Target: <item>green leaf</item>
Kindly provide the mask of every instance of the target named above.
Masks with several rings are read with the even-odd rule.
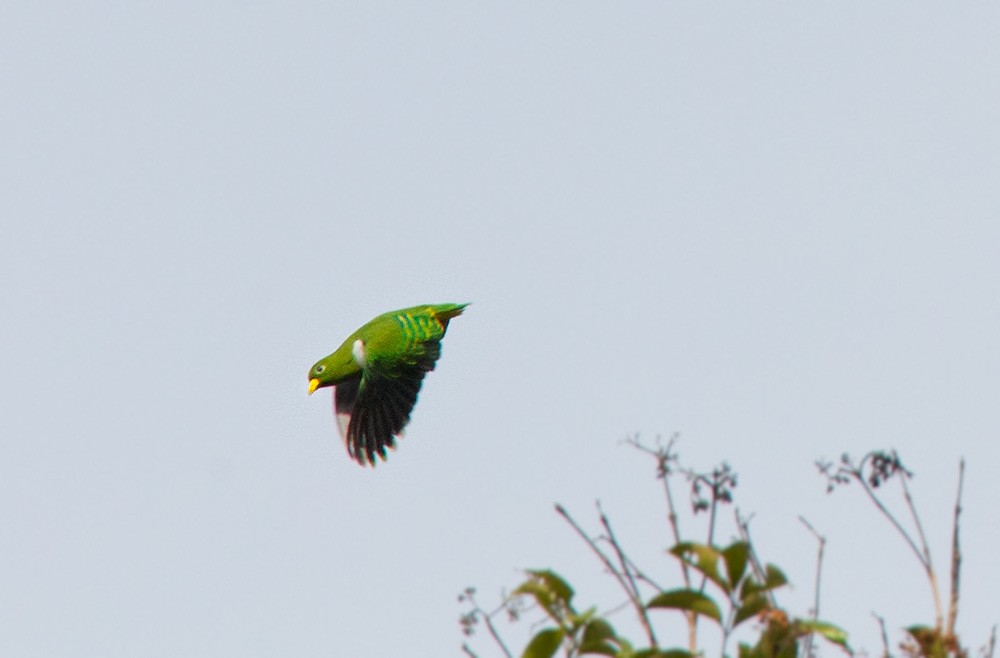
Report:
[[[514,595],[531,595],[537,603],[541,607],[548,613],[551,618],[561,624],[569,623],[566,618],[575,614],[569,602],[573,595],[573,590],[563,579],[553,572],[545,570],[537,571],[528,571],[529,578],[514,590]]]
[[[669,552],[691,566],[704,575],[728,594],[732,592],[729,585],[721,576],[719,572],[718,563],[722,554],[714,547],[693,542],[682,542],[669,549]]]
[[[799,620],[798,623],[799,628],[805,631],[815,633],[820,635],[830,642],[840,646],[850,653],[854,654],[848,643],[848,636],[846,631],[830,623],[816,620]]]
[[[584,629],[582,639],[583,643],[594,642],[598,642],[615,637],[615,631],[611,624],[602,618],[596,618],[587,623]]]
[[[579,649],[580,655],[591,654],[597,654],[611,656],[617,656],[620,651],[620,645],[611,624],[604,619],[599,617],[591,620],[584,628],[582,639]]]
[[[721,551],[725,562],[731,592],[735,589],[745,574],[750,551],[748,542],[738,541]]]
[[[553,594],[556,598],[568,606],[574,594],[572,587],[561,577],[551,570],[528,570],[529,575],[537,579],[545,585]]]
[[[664,592],[656,596],[647,604],[647,608],[661,608],[676,609],[693,612],[696,614],[708,617],[721,624],[722,616],[718,605],[708,596],[695,590],[685,589],[678,589]]]
[[[746,620],[756,616],[765,609],[769,608],[770,604],[766,596],[760,593],[758,593],[744,599],[743,605],[738,608],[735,614],[733,624],[734,627]]]
[[[780,643],[776,656],[776,658],[797,658],[798,654],[798,643],[793,640],[786,639],[785,641]]]
[[[769,564],[765,566],[765,578],[763,583],[753,580],[748,579],[744,584],[740,593],[741,600],[746,600],[753,595],[762,592],[770,591],[785,585],[788,581],[782,571],[773,565]]]
[[[766,564],[766,574],[765,583],[768,590],[772,590],[782,586],[788,583],[788,579],[779,568],[771,564]]]
[[[593,655],[593,654],[609,656],[613,657],[618,655],[619,651],[617,647],[610,643],[605,641],[585,642],[581,643],[578,649],[578,655]]]
[[[522,654],[520,658],[551,658],[558,650],[564,638],[564,630],[556,628],[546,628],[535,635]]]
[[[669,649],[665,650],[653,649],[646,649],[633,654],[631,658],[694,658],[694,654],[682,649]]]
[[[533,597],[538,605],[542,608],[557,622],[562,622],[562,616],[559,611],[555,608],[552,596],[548,589],[541,583],[535,580],[528,580],[523,583],[514,590],[513,594],[518,595],[529,595]]]
[[[576,629],[589,623],[596,613],[596,607],[592,607],[582,613],[578,614],[571,614],[568,616],[568,620],[571,626]]]
[[[628,640],[623,637],[617,637],[616,641],[620,647],[618,655],[621,656],[633,656],[633,648],[631,644]]]

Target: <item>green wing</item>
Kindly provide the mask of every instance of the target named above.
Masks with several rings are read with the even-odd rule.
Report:
[[[364,368],[362,376],[336,386],[334,400],[338,422],[350,456],[362,465],[376,465],[376,456],[385,461],[388,449],[395,449],[396,440],[408,423],[426,373],[433,370],[441,352],[438,338],[415,345],[406,354],[390,363],[373,360]]]

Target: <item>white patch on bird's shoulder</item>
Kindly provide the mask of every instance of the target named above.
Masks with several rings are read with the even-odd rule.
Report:
[[[365,347],[363,342],[361,339],[357,339],[352,346],[352,355],[358,366],[363,367],[366,365]]]

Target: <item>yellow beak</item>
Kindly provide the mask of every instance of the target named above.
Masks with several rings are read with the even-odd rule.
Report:
[[[308,389],[308,393],[311,395],[318,387],[320,383],[318,379],[314,378],[309,381]]]

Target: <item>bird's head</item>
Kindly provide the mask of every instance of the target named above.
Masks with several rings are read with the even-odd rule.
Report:
[[[332,375],[334,369],[329,362],[330,356],[314,364],[308,373],[309,380],[308,391],[310,395],[319,388],[330,386],[336,384],[335,379]]]
[[[349,378],[359,376],[360,368],[353,358],[350,344],[346,344],[335,352],[320,360],[312,366],[308,373],[309,383],[308,390],[310,394],[319,388],[335,385]]]

